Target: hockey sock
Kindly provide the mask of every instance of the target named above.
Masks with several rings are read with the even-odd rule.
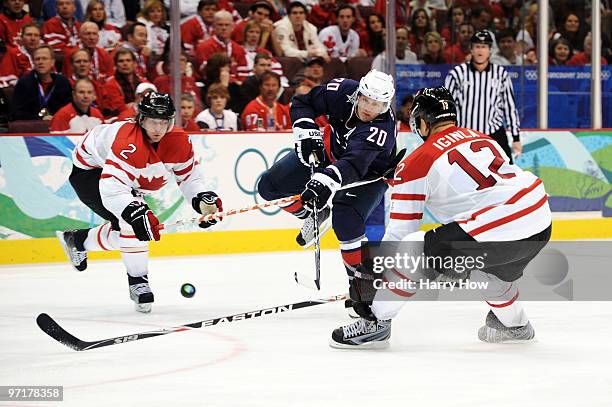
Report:
[[[500,300],[492,300],[490,299],[486,301],[492,311],[503,325],[507,327],[512,327],[523,326],[527,324],[528,320],[526,313],[525,313],[521,303],[517,300],[519,293],[517,288],[513,283],[509,283],[508,291],[504,295],[504,297],[510,297]]]
[[[282,209],[299,218],[300,219],[305,219],[309,217],[311,213],[311,211],[304,207],[300,199],[285,206],[281,206],[281,210]]]
[[[367,239],[365,235],[363,235],[357,238],[347,241],[341,241],[340,244],[341,254],[346,271],[350,278],[353,276],[357,265],[361,264],[362,260],[362,243],[367,243]]]
[[[89,229],[84,245],[85,250],[90,251],[107,251],[119,249],[119,232],[112,230],[111,222]]]

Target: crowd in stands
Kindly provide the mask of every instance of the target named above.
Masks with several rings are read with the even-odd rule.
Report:
[[[190,131],[209,130],[282,130],[291,128],[288,106],[294,94],[304,93],[331,78],[342,76],[358,79],[371,68],[384,69],[386,24],[386,0],[242,0],[180,0],[182,53],[179,67],[172,67],[170,60],[169,0],[0,0],[0,117],[9,131],[25,131],[83,132],[101,123],[134,117],[138,101],[149,91],[171,92],[171,71],[180,69],[182,95],[180,103],[183,126]],[[517,0],[396,0],[396,64],[459,64],[469,59],[470,38],[476,30],[489,29],[496,40],[492,52],[492,62],[504,65],[537,64],[537,1]],[[551,65],[586,65],[591,64],[590,1],[550,0],[549,61]],[[602,64],[610,63],[610,1],[602,1]]]

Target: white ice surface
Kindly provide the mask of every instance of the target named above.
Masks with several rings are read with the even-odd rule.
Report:
[[[293,283],[293,271],[313,273],[313,252],[155,259],[150,260],[150,280],[156,299],[151,315],[136,314],[128,297],[127,280],[121,262],[91,262],[89,270],[79,274],[66,265],[42,265],[0,268],[0,385],[64,385],[64,403],[0,402],[0,406],[132,406],[136,407],[177,406],[411,406],[581,406],[612,406],[612,302],[530,302],[525,304],[539,342],[520,345],[493,345],[480,343],[475,334],[487,314],[486,304],[475,302],[416,302],[407,304],[394,322],[390,349],[382,351],[347,351],[330,349],[327,343],[333,329],[349,321],[340,304],[326,304],[282,314],[184,332],[82,352],[72,351],[45,335],[35,324],[36,315],[45,311],[58,320],[68,331],[85,340],[101,339],[315,298],[344,293],[346,281],[338,252],[323,251],[323,291],[316,293]],[[178,291],[183,282],[192,282],[198,291],[193,299],[183,298]]]

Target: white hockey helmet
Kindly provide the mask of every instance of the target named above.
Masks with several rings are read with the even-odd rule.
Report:
[[[360,79],[358,90],[358,93],[374,100],[385,103],[385,106],[381,114],[388,111],[395,93],[394,81],[392,76],[378,70],[373,69]]]

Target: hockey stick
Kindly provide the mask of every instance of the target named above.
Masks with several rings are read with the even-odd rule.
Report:
[[[64,329],[51,317],[45,313],[39,314],[36,321],[41,330],[60,343],[68,347],[77,351],[81,351],[125,343],[178,332],[205,327],[212,326],[222,323],[227,323],[270,315],[282,313],[303,308],[344,300],[348,298],[348,294],[344,294],[321,299],[310,300],[267,308],[260,309],[250,312],[230,315],[196,322],[174,327],[139,333],[100,340],[92,341],[86,341],[79,339],[68,332]]]
[[[220,219],[226,216],[230,216],[268,207],[281,205],[299,200],[300,198],[300,194],[291,196],[244,207],[230,210],[192,218],[180,220],[174,222],[158,225],[158,230],[163,230],[172,227],[190,225],[213,219]],[[385,178],[386,175],[378,176],[342,186],[338,190],[344,190],[376,182]]]
[[[314,202],[314,207],[312,211],[314,224],[314,234],[315,256],[315,276],[314,283],[317,290],[320,290],[320,276],[321,272],[320,257],[320,235],[318,219],[317,201],[317,197],[315,195]],[[313,153],[309,159],[311,174],[311,179],[315,173],[315,167],[317,163],[317,156]],[[299,277],[297,272],[294,272],[294,278],[297,284],[301,284]]]

